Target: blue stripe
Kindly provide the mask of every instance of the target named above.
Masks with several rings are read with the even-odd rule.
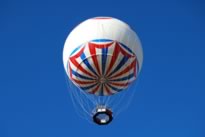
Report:
[[[83,46],[81,45],[79,46],[72,51],[70,55],[71,56],[72,55]]]
[[[125,56],[121,59],[121,60],[119,64],[117,66],[109,75],[110,76],[117,71],[126,63],[129,58]]]
[[[111,80],[109,81],[122,81],[132,79],[130,78],[134,77],[134,73],[131,74],[122,78]]]
[[[86,66],[96,75],[97,75],[97,74],[88,61],[84,53],[82,53],[81,56],[80,56]]]
[[[104,39],[94,39],[96,40],[92,40],[92,42],[110,42],[114,40]]]
[[[73,70],[72,69],[72,74],[76,76],[77,77],[89,80],[94,80],[94,79],[84,76],[80,74]]]
[[[102,48],[102,74],[104,75],[106,63],[107,57],[108,48]]]
[[[125,45],[121,43],[119,44],[131,53],[135,55],[133,51]]]
[[[107,84],[111,89],[118,92],[122,90],[123,89],[119,89],[114,87],[109,84]]]
[[[90,90],[88,89],[92,88],[98,84],[99,83],[95,83],[95,84],[85,87],[79,87],[84,90]]]
[[[104,85],[102,83],[101,88],[99,96],[103,96],[104,95],[103,88]]]

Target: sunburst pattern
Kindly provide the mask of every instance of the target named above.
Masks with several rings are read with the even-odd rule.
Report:
[[[69,76],[72,82],[77,86],[83,90],[89,93],[102,96],[114,94],[128,87],[129,84],[136,79],[137,74],[138,70],[138,62],[135,54],[126,46],[119,42],[105,39],[100,39],[98,40],[94,40],[86,43],[75,49],[70,56],[68,62],[68,70]]]

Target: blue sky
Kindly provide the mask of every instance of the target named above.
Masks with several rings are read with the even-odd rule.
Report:
[[[205,57],[205,43],[204,39],[205,29],[205,3],[201,0],[157,0],[153,1],[149,0],[105,0],[101,1],[91,0],[84,1],[56,0],[20,0],[16,1],[12,0],[0,0],[0,7],[0,83],[0,137],[92,137],[96,136],[101,137],[196,137],[204,137],[204,119],[205,111],[204,107],[205,87],[205,65],[204,61]],[[110,16],[118,18],[128,23],[138,34],[142,42],[144,53],[144,62],[137,89],[135,96],[129,108],[109,125],[103,127],[91,124],[77,116],[75,112],[66,86],[65,75],[62,60],[62,51],[65,39],[69,33],[77,24],[86,19],[94,16]]]

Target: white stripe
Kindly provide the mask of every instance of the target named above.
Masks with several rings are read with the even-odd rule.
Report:
[[[132,62],[136,59],[134,58],[129,58],[124,65],[122,65],[120,69],[119,69],[114,73],[109,77],[111,77],[119,73],[125,69],[132,63],[134,63]],[[133,68],[134,68],[134,67],[133,66]]]
[[[78,73],[82,75],[90,78],[95,78],[83,72],[79,69],[71,62],[70,61],[70,65],[71,69]],[[83,68],[83,65],[81,65],[82,66]],[[85,68],[86,67],[84,67],[84,68]]]
[[[108,49],[107,57],[105,65],[105,71],[104,72],[106,73],[110,63],[114,50],[115,46],[115,42],[113,42],[113,43]]]
[[[92,85],[95,84],[96,82],[95,80],[92,80],[92,81],[91,80],[86,80],[87,82],[93,82],[88,84],[81,84],[74,81],[74,80],[71,79],[72,82],[77,84],[77,85],[79,85],[80,87],[86,87],[90,85]],[[81,80],[78,77],[73,77],[73,79],[75,79],[75,80],[83,81],[83,80]],[[85,80],[84,81],[85,81]]]
[[[120,90],[122,90],[128,87],[128,85],[126,86],[118,86],[110,84],[111,86]]]
[[[80,49],[81,51],[82,49],[85,45],[81,45],[79,49],[72,54],[69,58],[73,57],[74,56],[78,53],[79,53]]]
[[[122,59],[124,55],[121,53],[119,53],[115,60],[115,61],[109,73],[108,72],[108,76],[117,66],[120,62],[121,58]]]
[[[92,59],[92,56],[91,56],[88,44],[86,44],[86,46],[84,50],[84,53],[87,59],[87,60],[96,73],[97,73],[97,70]],[[94,75],[96,75],[95,73]],[[92,73],[93,73],[93,72],[92,71]]]
[[[118,43],[123,50],[128,54],[132,56],[133,56],[135,55],[121,45],[122,44]],[[127,45],[126,47],[128,48]]]
[[[102,41],[96,42],[92,41],[90,43],[97,44],[101,45],[100,44],[104,45],[102,44],[108,44],[113,42],[114,41],[109,41],[105,42],[107,41],[104,41],[100,42]]]
[[[85,81],[96,81],[94,80],[90,80],[81,78],[74,75],[72,75],[72,78],[78,80],[83,81],[87,80]]]
[[[114,80],[123,78],[129,76],[129,75],[134,73],[134,69],[131,69],[131,70],[125,73],[123,73],[123,74],[116,77],[110,79],[110,80]],[[123,81],[124,81],[124,80],[123,79]]]
[[[95,95],[99,96],[101,92],[102,84],[100,84],[100,86],[96,92],[95,91]]]
[[[131,83],[135,80],[136,80],[136,77],[132,77],[131,80],[130,78],[128,82]]]
[[[91,93],[98,85],[99,84],[96,85],[88,90],[86,91],[91,94],[93,93]],[[95,92],[95,94],[96,94],[96,93]]]
[[[99,68],[100,73],[99,71],[100,75],[102,75],[102,49],[100,49],[96,48],[96,55],[97,61]]]
[[[114,94],[118,92],[114,90],[107,85],[108,88],[112,94]]]
[[[105,89],[106,84],[104,84],[103,90],[104,88],[103,93],[103,95],[107,96],[108,95],[109,95],[106,88]]]

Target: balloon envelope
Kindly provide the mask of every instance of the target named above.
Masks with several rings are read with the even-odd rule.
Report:
[[[64,66],[67,74],[70,80],[78,87],[84,91],[93,94],[103,96],[107,95],[111,95],[119,92],[128,87],[129,84],[136,79],[140,71],[142,65],[143,55],[141,45],[139,40],[135,32],[125,23],[117,19],[108,17],[98,17],[96,18],[88,19],[77,26],[70,34],[66,40],[64,47],[63,56]]]

